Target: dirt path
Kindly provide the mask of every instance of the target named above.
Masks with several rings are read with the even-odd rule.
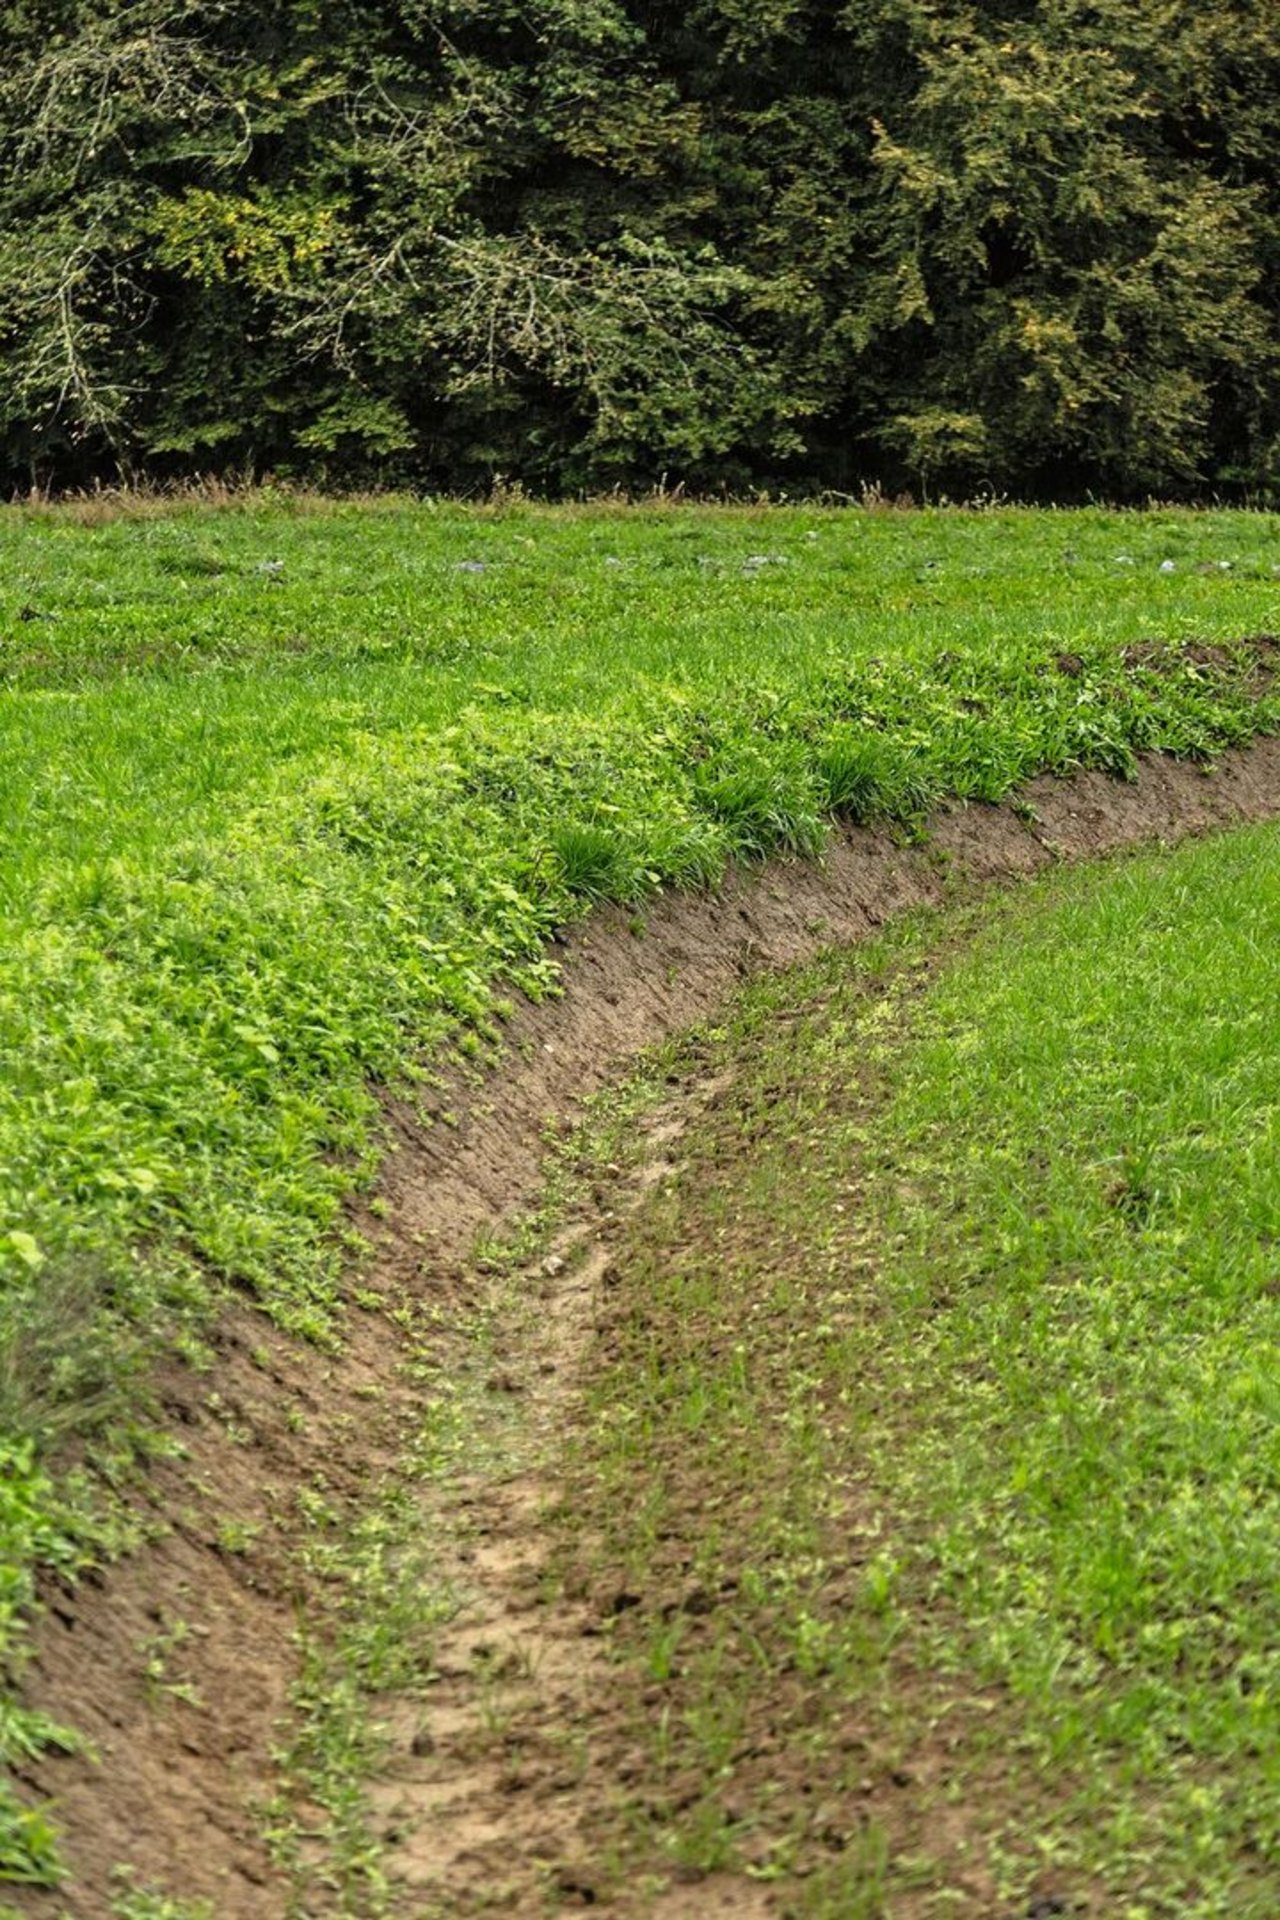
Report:
[[[436,1541],[436,1576],[458,1609],[436,1638],[424,1687],[392,1704],[386,1716],[393,1758],[370,1794],[373,1830],[387,1848],[387,1867],[397,1888],[442,1914],[536,1911],[548,1901],[596,1906],[600,1897],[599,1868],[583,1838],[589,1815],[602,1813],[628,1760],[615,1746],[629,1736],[610,1714],[611,1669],[597,1608],[584,1595],[558,1590],[547,1556],[547,1517],[565,1496],[559,1473],[564,1435],[579,1415],[576,1373],[593,1334],[601,1288],[607,1283],[611,1244],[648,1192],[674,1172],[683,1132],[724,1088],[715,1080],[682,1086],[677,1097],[642,1117],[626,1175],[596,1201],[586,1196],[546,1251],[502,1279],[494,1292],[498,1342],[485,1359],[517,1413],[503,1417],[484,1472],[442,1477],[424,1503],[424,1525]],[[700,1887],[698,1913],[712,1912]]]
[[[939,815],[921,847],[859,830],[835,839],[822,866],[783,862],[736,876],[717,897],[664,899],[650,911],[642,938],[626,914],[598,914],[564,948],[565,997],[515,1015],[502,1073],[441,1092],[435,1126],[394,1108],[384,1193],[390,1224],[365,1219],[379,1250],[340,1360],[298,1351],[248,1312],[227,1321],[212,1376],[175,1371],[164,1390],[168,1416],[184,1435],[187,1455],[152,1478],[163,1527],[153,1544],[72,1592],[50,1591],[26,1691],[33,1702],[88,1732],[100,1758],[52,1758],[31,1771],[27,1785],[56,1799],[75,1878],[57,1898],[16,1891],[17,1912],[98,1920],[112,1912],[112,1866],[130,1861],[145,1882],[211,1900],[219,1917],[276,1920],[288,1911],[288,1882],[263,1843],[259,1806],[275,1789],[271,1756],[295,1665],[294,1629],[306,1589],[296,1552],[299,1491],[320,1488],[336,1508],[356,1508],[387,1473],[415,1404],[396,1312],[406,1296],[430,1305],[445,1355],[478,1299],[467,1257],[479,1232],[499,1229],[537,1193],[546,1127],[618,1075],[639,1050],[707,1015],[744,973],[798,961],[830,943],[853,941],[909,906],[940,900],[956,876],[991,882],[1154,837],[1171,837],[1280,813],[1280,741],[1264,740],[1224,758],[1211,778],[1189,765],[1152,759],[1132,787],[1098,776],[1035,783],[1021,808],[964,808]],[[608,1254],[607,1221],[543,1273],[546,1288],[519,1347],[502,1361],[519,1415],[504,1465],[455,1482],[436,1518],[464,1605],[438,1644],[430,1704],[398,1707],[389,1732],[398,1758],[376,1801],[403,1883],[420,1888],[419,1915],[443,1888],[444,1912],[521,1911],[549,1873],[565,1899],[591,1904],[590,1863],[572,1864],[582,1779],[560,1734],[575,1702],[607,1682],[593,1622],[569,1600],[534,1617],[529,1591],[544,1575],[538,1514],[554,1490],[554,1444]],[[649,1144],[652,1179],[677,1148],[681,1113],[667,1113]],[[714,1914],[722,1891],[704,1880],[693,1902],[659,1912]],[[499,1730],[521,1727],[515,1763]],[[621,1776],[627,1754],[604,1757]],[[611,1791],[606,1770],[591,1791]]]

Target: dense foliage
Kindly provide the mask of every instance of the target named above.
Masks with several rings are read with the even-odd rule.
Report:
[[[544,490],[673,483],[982,488],[1054,495],[1272,491],[1277,444],[1280,39],[1266,0],[1226,0],[1212,8],[1150,0],[520,0],[2,0],[0,36],[0,485],[76,483],[106,474],[242,468],[456,487],[507,477]]]

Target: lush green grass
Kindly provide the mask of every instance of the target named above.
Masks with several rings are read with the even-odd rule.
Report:
[[[1122,1885],[1147,1847],[1154,1858],[1139,1874],[1158,1912],[1273,1913],[1280,1896],[1280,1666],[1274,1600],[1280,1581],[1280,1106],[1280,834],[1266,828],[1119,870],[1103,887],[1078,874],[1041,902],[1005,910],[932,996],[894,1081],[876,1191],[896,1196],[877,1223],[901,1241],[894,1284],[924,1317],[912,1381],[917,1407],[946,1394],[932,1432],[885,1436],[900,1484],[926,1493],[941,1530],[930,1548],[938,1579],[964,1612],[982,1668],[1006,1680],[1033,1721],[1045,1766],[1092,1775],[1093,1826],[1065,1837]]]
[[[956,1874],[987,1873],[1001,1912],[1051,1898],[1146,1920],[1268,1920],[1280,1904],[1280,1731],[1274,1601],[1280,1576],[1280,1112],[1280,830],[1269,826],[1092,871],[1078,869],[755,991],[695,1063],[737,1084],[682,1145],[682,1174],[645,1209],[615,1257],[592,1429],[573,1496],[574,1525],[604,1539],[638,1605],[617,1624],[618,1649],[638,1679],[657,1739],[639,1855],[780,1874],[793,1913],[870,1914],[914,1888],[912,1911],[990,1912]],[[692,1617],[667,1603],[692,1587],[721,1599]],[[896,1766],[910,1795],[861,1778]],[[845,1833],[841,1861],[830,1862],[829,1831]]]
[[[819,845],[824,813],[903,817],[944,791],[993,798],[1035,768],[1095,764],[1126,772],[1146,745],[1205,755],[1276,718],[1245,657],[1199,665],[1177,643],[1280,626],[1280,521],[1246,514],[895,514],[687,509],[469,511],[394,503],[345,509],[259,499],[234,508],[113,517],[85,511],[11,510],[0,517],[0,1282],[0,1412],[20,1463],[5,1488],[12,1617],[20,1615],[33,1562],[97,1550],[83,1523],[56,1506],[44,1462],[67,1427],[108,1413],[123,1377],[158,1337],[187,1342],[227,1284],[249,1289],[282,1323],[323,1340],[336,1331],[341,1193],[371,1170],[377,1111],[371,1084],[407,1076],[447,1040],[489,1030],[503,990],[551,985],[544,936],[591,900],[713,878],[729,855]],[[33,1869],[18,1844],[0,1874]]]

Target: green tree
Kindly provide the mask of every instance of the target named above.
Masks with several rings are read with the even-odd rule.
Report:
[[[547,489],[656,481],[851,485],[861,478],[951,491],[979,484],[1054,495],[1270,487],[1277,449],[1279,45],[1260,0],[1195,11],[1171,0],[699,0],[325,0],[26,0],[0,8],[0,464],[10,486],[123,471],[253,466],[341,481],[406,476],[453,487],[505,474]]]

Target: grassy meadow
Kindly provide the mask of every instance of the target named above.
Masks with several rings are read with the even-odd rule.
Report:
[[[650,1762],[601,1845],[633,1876],[690,1867],[776,1881],[795,1920],[881,1915],[1112,1914],[1142,1920],[1268,1920],[1280,1906],[1280,1665],[1274,1630],[1280,1485],[1280,1115],[1280,828],[1270,825],[1096,868],[1056,872],[993,903],[921,919],[878,944],[756,986],[684,1055],[685,1070],[731,1088],[682,1140],[681,1167],[629,1225],[615,1254],[565,1534],[601,1589],[637,1596],[614,1630],[620,1696],[632,1700]],[[718,1604],[681,1609],[691,1590]],[[662,1060],[659,1093],[681,1063]]]
[[[341,1340],[342,1197],[377,1168],[377,1083],[412,1085],[450,1044],[475,1049],[499,1036],[505,995],[554,991],[547,935],[600,899],[640,902],[658,886],[712,884],[728,860],[790,847],[818,852],[830,817],[911,822],[942,795],[994,800],[1035,771],[1097,765],[1128,776],[1147,747],[1206,757],[1280,718],[1280,697],[1261,689],[1245,637],[1280,627],[1280,518],[1236,513],[894,512],[788,509],[456,507],[390,501],[347,506],[261,496],[215,509],[12,508],[0,516],[0,1497],[4,1550],[0,1654],[15,1662],[36,1566],[74,1567],[120,1544],[84,1473],[58,1471],[70,1436],[92,1469],[95,1433],[129,1446],[124,1394],[159,1343],[193,1352],[227,1288],[249,1293],[285,1328],[322,1343]],[[53,1873],[52,1836],[14,1804],[0,1825],[0,1879]],[[0,1725],[9,1759],[54,1733],[14,1711]],[[1148,1191],[1136,1139],[1134,1193]]]

